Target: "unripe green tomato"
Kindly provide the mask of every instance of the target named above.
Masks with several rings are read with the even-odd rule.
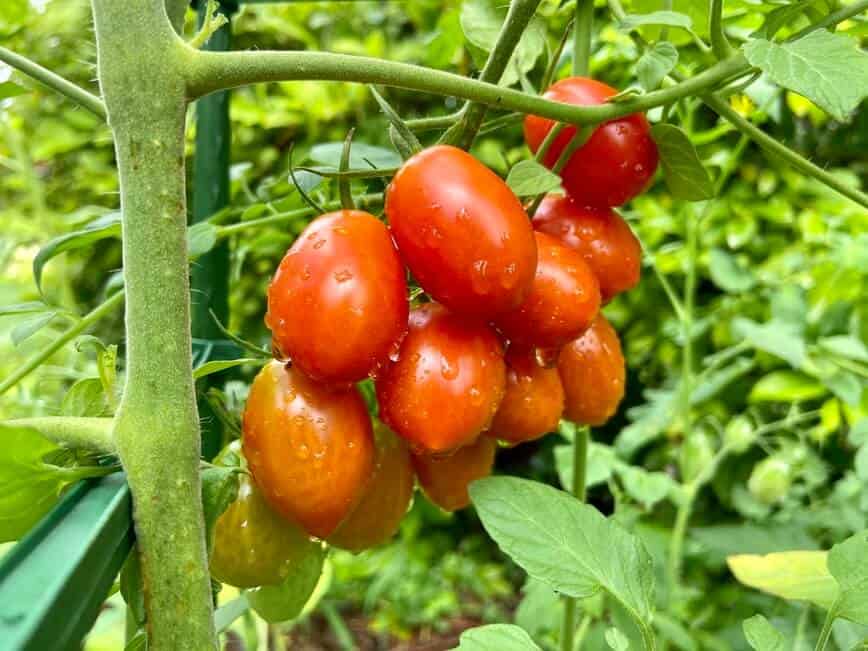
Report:
[[[748,480],[748,488],[751,495],[759,501],[767,505],[772,505],[780,501],[787,493],[790,487],[792,478],[792,467],[788,462],[777,456],[770,456],[755,465]]]
[[[238,497],[218,519],[215,526],[215,540],[210,562],[211,573],[218,581],[242,588],[279,584],[292,572],[294,567],[305,560],[310,555],[320,553],[321,544],[312,540],[300,527],[274,512],[261,495],[253,481],[247,474],[240,478]]]
[[[734,453],[739,454],[746,452],[753,444],[755,437],[753,424],[747,416],[743,415],[739,415],[732,418],[725,428],[725,443]]]
[[[681,446],[681,454],[680,463],[681,475],[684,482],[691,482],[712,462],[716,448],[715,437],[703,428],[698,428],[688,434]]]

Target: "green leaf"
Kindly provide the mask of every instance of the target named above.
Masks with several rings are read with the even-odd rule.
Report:
[[[844,370],[840,370],[832,373],[824,374],[820,378],[823,384],[841,400],[845,403],[854,407],[859,405],[865,383],[855,374]]]
[[[469,629],[463,632],[460,637],[459,647],[454,648],[458,651],[538,651],[541,649],[523,629],[516,625],[504,624],[492,624]]]
[[[228,629],[234,621],[250,609],[250,605],[246,595],[242,595],[222,605],[214,611],[214,625],[217,632],[221,633]]]
[[[733,382],[753,370],[755,364],[753,360],[741,357],[734,360],[727,366],[717,371],[710,373],[703,373],[700,381],[694,389],[690,396],[690,405],[698,405],[714,397]]]
[[[672,195],[677,198],[693,201],[705,200],[714,196],[714,188],[710,176],[700,160],[698,155],[686,132],[673,124],[655,124],[651,129],[651,135],[657,144],[666,183]]]
[[[728,566],[738,581],[745,585],[785,599],[808,601],[828,610],[834,602],[838,593],[838,586],[827,566],[827,551],[790,551],[767,554],[763,556],[746,554],[727,557]]]
[[[31,315],[17,324],[10,333],[10,337],[14,345],[17,346],[24,341],[49,324],[58,314],[54,311]]]
[[[816,399],[826,395],[827,391],[822,384],[809,376],[795,371],[781,370],[767,374],[754,385],[748,397],[750,402],[798,402]]]
[[[203,364],[194,369],[193,375],[195,380],[227,369],[243,365],[256,364],[258,365],[262,363],[262,358],[240,358],[232,360],[214,360]]]
[[[107,402],[102,381],[98,378],[85,378],[76,381],[64,396],[61,406],[61,414],[65,416],[93,417],[104,416],[107,412]]]
[[[735,318],[732,324],[734,332],[745,339],[751,346],[787,361],[792,367],[798,369],[804,364],[806,357],[806,346],[804,340],[800,334],[794,330],[791,324],[773,320],[763,324],[759,324],[746,318]]]
[[[868,556],[868,533],[861,532],[834,546],[828,554],[828,569],[840,587],[840,592],[836,606],[838,616],[863,624],[868,624]]]
[[[545,582],[561,593],[574,597],[588,597],[603,589],[625,607],[638,622],[650,622],[653,606],[653,566],[651,558],[639,539],[603,516],[591,506],[581,503],[569,494],[533,481],[508,477],[491,477],[474,482],[470,487],[470,494],[485,528],[502,549],[532,576]]]
[[[806,97],[839,121],[844,121],[868,93],[868,54],[861,50],[856,39],[820,28],[793,42],[776,43],[763,39],[750,40],[743,47],[744,54],[750,63],[764,71],[776,83]]]
[[[592,442],[588,449],[586,468],[586,488],[606,482],[612,476],[615,466],[619,463],[616,458],[614,450],[608,446]],[[556,466],[562,486],[566,489],[571,489],[573,478],[573,450],[571,445],[561,445],[556,447],[554,451]]]
[[[507,13],[508,3],[497,0],[465,0],[461,6],[460,22],[466,41],[486,54],[493,49]],[[540,18],[534,17],[527,26],[506,67],[499,83],[508,86],[514,84],[520,76],[532,70],[538,59],[545,51],[546,37],[546,26]]]
[[[659,41],[645,51],[637,63],[637,77],[641,85],[647,92],[659,87],[663,80],[674,68],[677,64],[679,56],[676,47],[667,41]]]
[[[560,177],[536,161],[530,160],[524,160],[519,162],[510,169],[506,182],[515,194],[520,197],[532,196],[553,191],[560,188],[561,182]]]
[[[389,133],[391,141],[403,159],[406,160],[422,149],[421,143],[416,136],[400,116],[377,90],[371,85],[369,89],[381,110],[386,116],[390,124]],[[342,159],[344,163],[348,163]]]
[[[649,509],[672,493],[678,490],[678,486],[671,476],[664,472],[650,472],[645,469],[624,464],[618,472],[626,491],[634,500]]]
[[[626,30],[632,30],[642,26],[650,25],[674,27],[688,30],[692,29],[692,20],[688,15],[678,12],[661,10],[643,14],[632,14],[624,16],[620,23],[620,28]]]
[[[822,338],[817,341],[819,346],[829,352],[854,360],[868,363],[868,347],[858,338],[844,335]]]
[[[766,618],[758,614],[743,621],[743,631],[748,642],[755,651],[785,651],[786,640],[782,634],[770,624]]]
[[[202,470],[201,475],[203,508],[206,526],[206,539],[209,551],[213,545],[213,534],[216,521],[237,497],[239,486],[239,480],[238,476],[241,470],[236,467],[209,466]]]
[[[709,271],[713,282],[724,291],[731,293],[740,293],[748,290],[755,286],[756,280],[750,269],[739,265],[734,257],[725,250],[718,248],[712,248],[709,253]]]
[[[212,249],[217,244],[217,228],[214,224],[204,221],[195,224],[188,228],[187,233],[188,258],[194,259],[203,255]]]
[[[394,168],[402,165],[402,160],[394,150],[358,142],[354,142],[351,151],[349,165],[350,169],[371,169],[371,164],[376,168]],[[310,150],[308,158],[315,162],[330,166],[335,170],[339,169],[340,161],[343,148],[343,142],[316,144]],[[298,172],[296,176],[300,178],[302,173]],[[320,179],[322,178],[315,175],[310,175]]]
[[[7,81],[0,83],[0,100],[2,100],[28,93],[29,91],[25,88],[11,81]]]
[[[37,288],[42,292],[41,283],[44,266],[52,259],[63,252],[87,246],[99,240],[110,238],[121,238],[121,214],[117,212],[111,212],[91,222],[87,228],[60,236],[51,240],[41,247],[34,258],[33,263],[33,272]]]
[[[630,646],[628,638],[617,628],[612,627],[606,630],[605,635],[605,639],[608,646],[615,651],[627,651]]]
[[[140,559],[138,548],[134,546],[123,565],[120,575],[120,591],[135,623],[140,627],[144,626],[146,619],[144,591]]]
[[[266,621],[273,623],[296,619],[305,609],[309,601],[317,598],[315,591],[322,575],[326,552],[323,546],[311,546],[311,552],[293,567],[283,583],[273,586],[264,586],[250,590],[246,594],[252,608]]]
[[[47,311],[51,309],[48,305],[40,301],[32,301],[23,303],[0,306],[0,317],[21,314],[33,314]]]
[[[557,630],[563,610],[563,601],[550,586],[532,577],[528,577],[522,589],[523,596],[515,612],[515,623],[527,631],[531,636],[542,635],[548,630]]]
[[[70,478],[64,469],[42,462],[45,456],[57,450],[56,446],[31,429],[0,425],[0,510],[0,543],[17,540],[27,532],[57,501],[62,487]]]
[[[768,13],[761,28],[751,35],[757,37],[763,37],[767,39],[772,39],[779,30],[803,14],[810,7],[818,1],[816,0],[801,0],[778,8]]]

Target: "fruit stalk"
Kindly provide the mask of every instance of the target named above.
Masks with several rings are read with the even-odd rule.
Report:
[[[213,649],[215,645],[199,476],[200,437],[192,371],[186,220],[184,152],[185,89],[181,52],[184,47],[170,23],[163,0],[93,0],[98,56],[98,73],[115,142],[123,217],[123,267],[126,292],[127,381],[114,425],[114,436],[133,496],[135,525],[142,564],[149,649]]]

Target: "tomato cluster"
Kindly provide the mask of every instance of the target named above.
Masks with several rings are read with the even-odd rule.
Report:
[[[491,472],[498,443],[512,446],[554,431],[562,415],[580,424],[600,425],[612,416],[624,394],[624,363],[617,335],[600,311],[601,305],[638,283],[641,251],[628,225],[611,209],[643,190],[656,166],[656,154],[644,117],[639,114],[599,126],[562,170],[567,196],[546,196],[533,220],[503,180],[462,149],[444,145],[427,148],[406,161],[385,192],[385,223],[364,211],[344,210],[320,216],[307,227],[284,256],[268,289],[267,323],[272,333],[275,359],[264,367],[253,382],[243,418],[243,449],[252,479],[238,503],[220,519],[226,527],[243,519],[244,504],[262,505],[304,534],[356,552],[380,544],[394,535],[418,484],[432,502],[449,512],[469,505],[468,484]],[[604,102],[615,91],[592,80],[572,79],[554,85],[547,96],[576,103]],[[529,146],[538,147],[552,123],[530,115],[524,125]],[[355,383],[373,377],[380,418],[372,418]],[[231,578],[240,585],[263,579],[253,553],[249,567]],[[567,128],[543,160],[551,165],[571,137]],[[407,270],[425,295],[409,305]],[[215,575],[228,575],[215,554]]]

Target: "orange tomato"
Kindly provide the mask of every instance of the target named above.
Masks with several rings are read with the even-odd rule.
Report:
[[[413,455],[413,464],[421,487],[430,501],[446,511],[454,511],[470,505],[468,486],[473,481],[490,475],[493,466],[497,444],[495,440],[486,436],[481,436],[475,442],[456,451],[449,456],[441,457],[422,455]]]

